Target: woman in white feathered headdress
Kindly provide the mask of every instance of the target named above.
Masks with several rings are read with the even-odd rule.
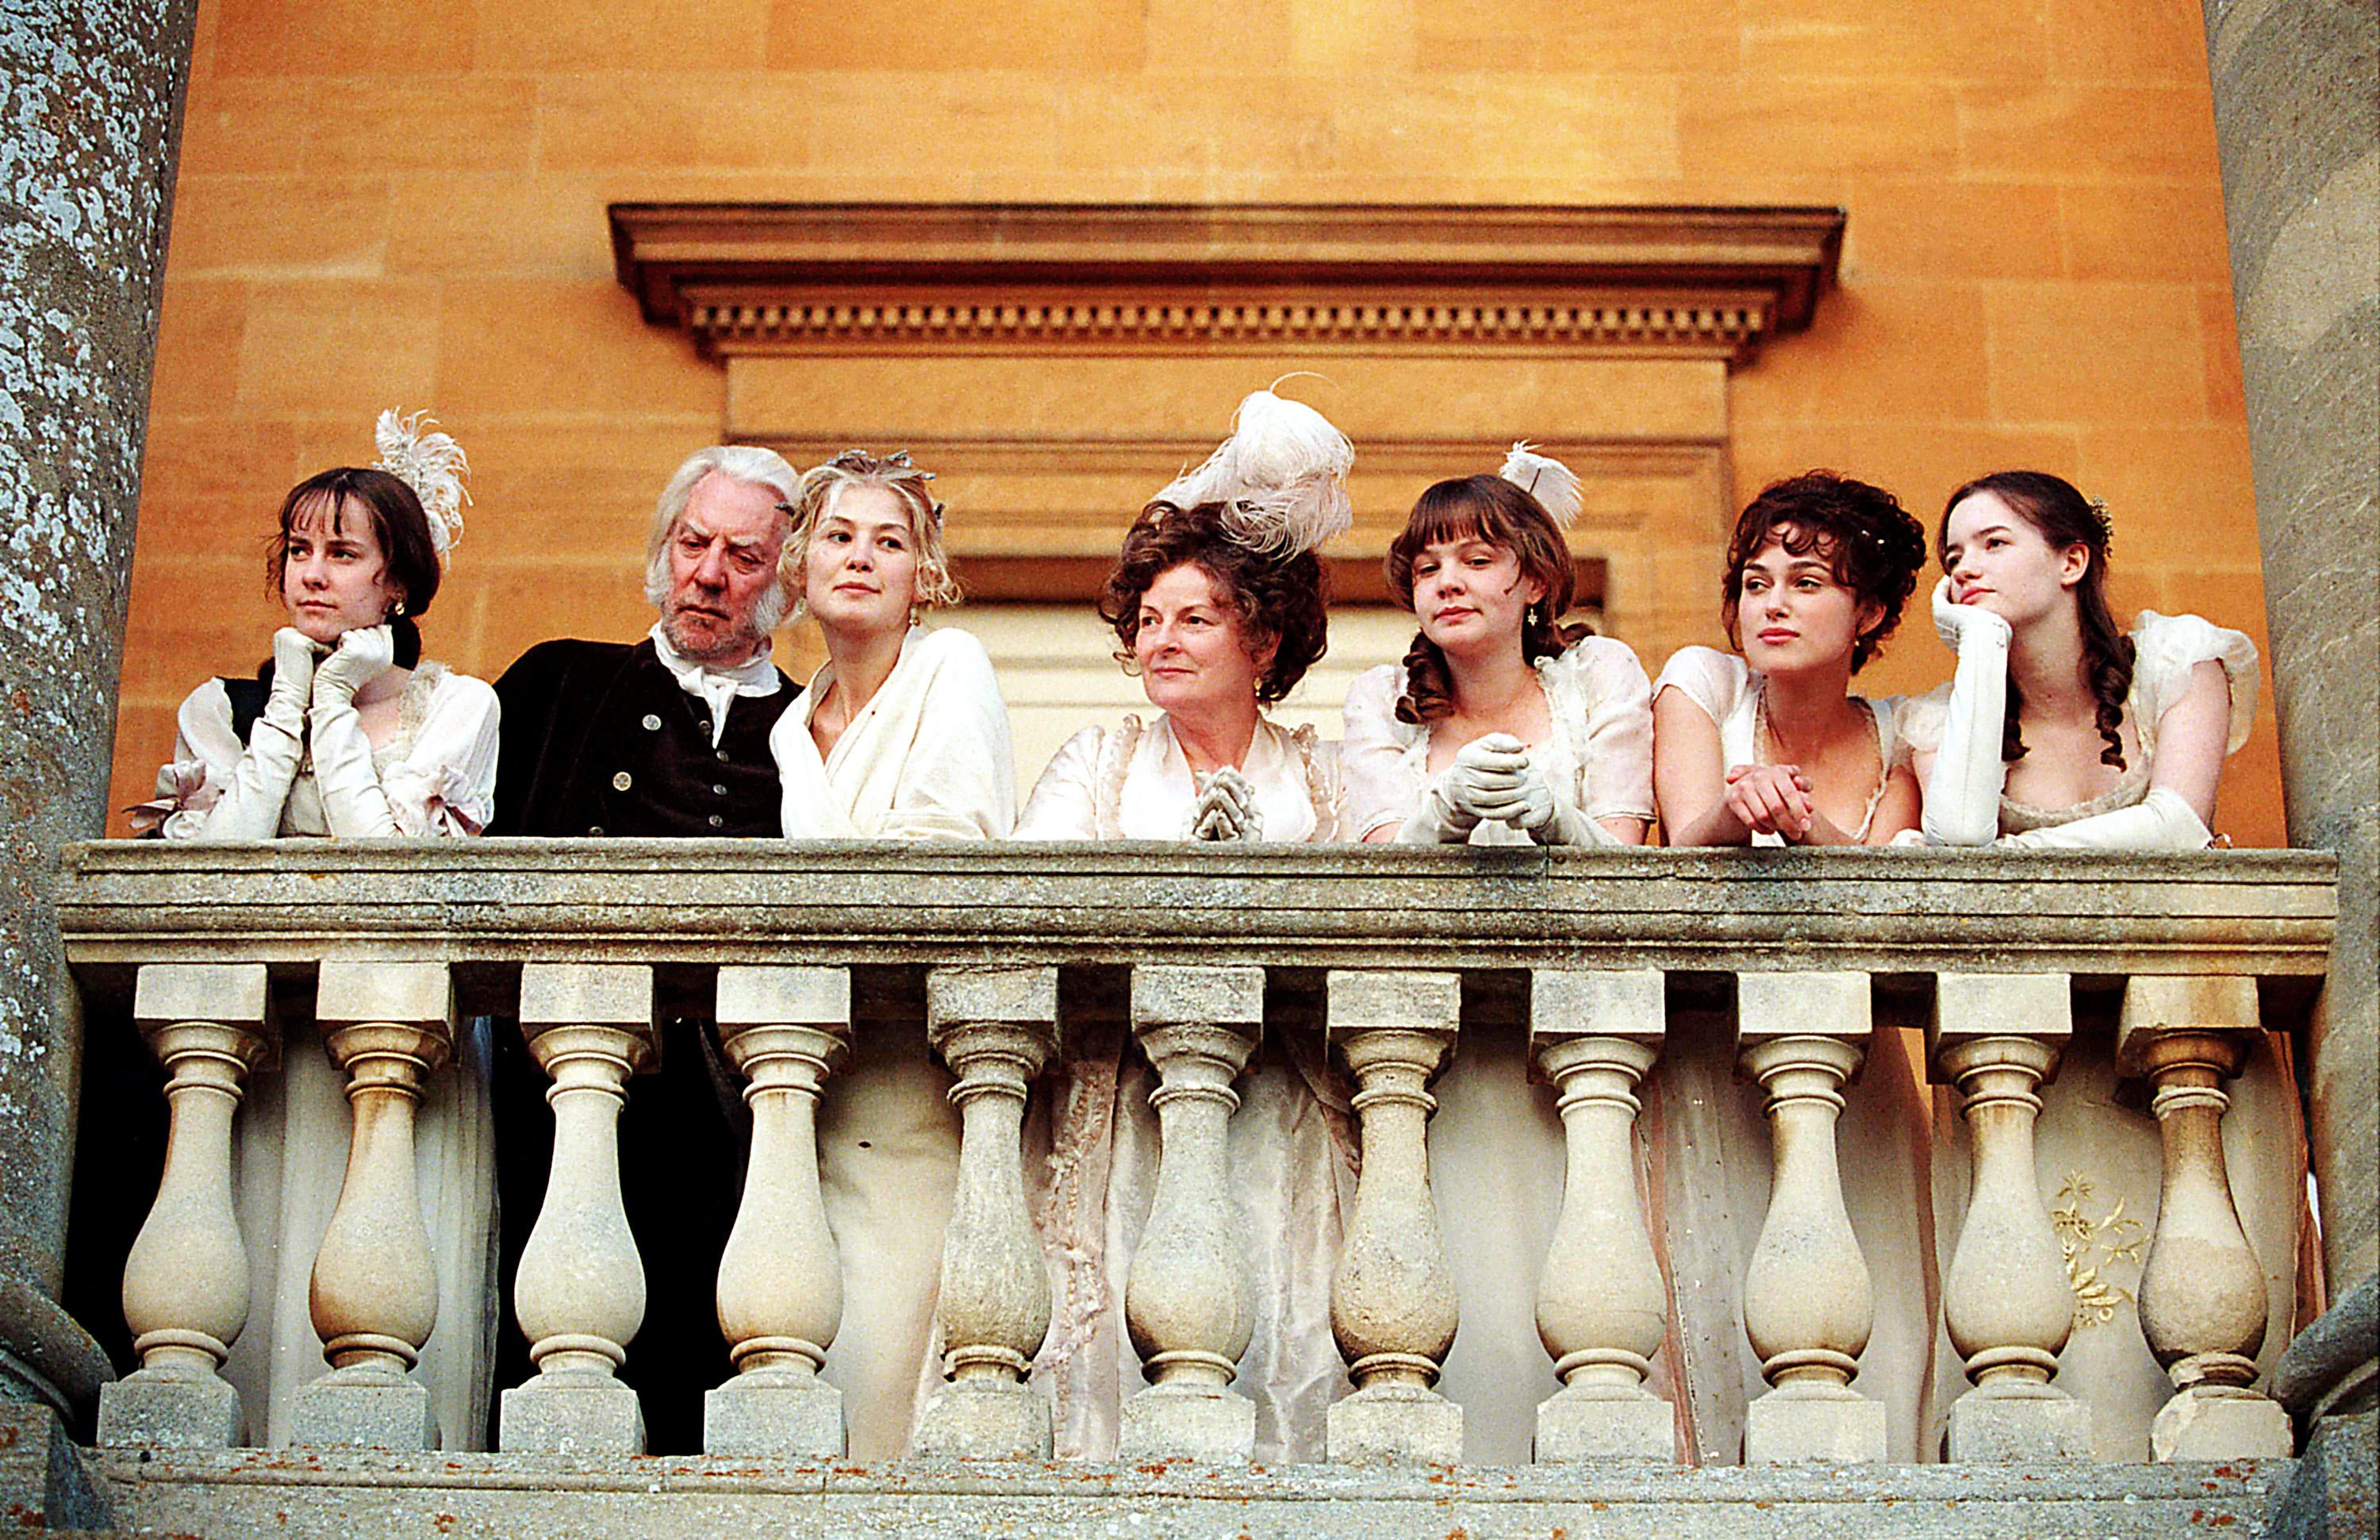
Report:
[[[1087,728],[1068,740],[1038,782],[1017,826],[1016,837],[1307,841],[1337,838],[1338,782],[1335,757],[1307,728],[1284,729],[1267,719],[1265,709],[1282,700],[1326,649],[1326,576],[1314,548],[1353,522],[1344,483],[1354,455],[1346,438],[1315,409],[1264,390],[1242,401],[1232,434],[1205,463],[1160,491],[1132,525],[1099,609],[1121,643],[1116,656],[1162,713],[1149,725],[1129,716],[1117,729]]]
[[[273,637],[273,657],[252,678],[209,679],[181,703],[175,758],[160,771],[158,799],[130,810],[135,830],[177,839],[254,840],[289,834],[349,838],[478,833],[492,814],[497,748],[497,698],[487,684],[421,659],[416,619],[429,609],[463,517],[465,457],[451,437],[390,410],[377,423],[378,464],[323,471],[300,483],[285,497],[266,560],[269,588],[288,616]]]
[[[1561,623],[1572,599],[1573,564],[1561,529],[1581,505],[1577,479],[1560,464],[1517,443],[1500,474],[1439,481],[1424,491],[1385,561],[1390,591],[1421,624],[1402,667],[1384,665],[1360,676],[1347,697],[1342,759],[1347,783],[1347,834],[1366,841],[1640,844],[1652,819],[1650,682],[1627,646]]]

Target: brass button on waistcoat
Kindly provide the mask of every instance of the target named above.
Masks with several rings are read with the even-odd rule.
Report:
[[[656,714],[648,713],[642,719],[642,725],[645,730],[658,732],[662,726],[662,719]]]
[[[615,791],[625,792],[630,790],[633,784],[633,778],[629,771],[623,770],[615,773],[612,779],[611,784]]]

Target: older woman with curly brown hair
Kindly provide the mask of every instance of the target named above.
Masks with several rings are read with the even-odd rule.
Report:
[[[1243,405],[1239,430],[1207,466],[1152,500],[1129,530],[1099,610],[1121,643],[1116,656],[1162,713],[1151,724],[1129,716],[1116,728],[1087,727],[1064,744],[1038,782],[1015,831],[1018,838],[1317,841],[1337,838],[1339,789],[1335,755],[1306,728],[1286,729],[1267,719],[1264,709],[1283,699],[1326,649],[1325,572],[1310,546],[1345,520],[1339,459],[1353,460],[1344,440],[1310,408],[1259,392]],[[1232,485],[1233,466],[1306,463],[1254,447],[1265,436],[1320,446],[1310,469],[1268,486]]]

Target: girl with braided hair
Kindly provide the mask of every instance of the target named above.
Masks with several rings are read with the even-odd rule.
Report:
[[[2257,656],[2248,637],[2193,616],[2141,612],[2130,635],[2119,633],[2104,594],[2110,531],[2104,508],[2053,474],[2010,470],[1976,479],[1951,493],[1937,535],[1944,576],[1932,600],[1938,632],[1960,658],[1954,682],[1912,704],[1907,724],[1915,772],[1925,786],[1925,843],[2136,850],[2191,850],[2207,846],[2224,758],[2243,744],[2254,714]]]
[[[1735,653],[1688,646],[1670,659],[1655,687],[1655,782],[1668,842],[1673,845],[1884,843],[1918,820],[1918,793],[1896,729],[1902,697],[1867,699],[1849,693],[1851,681],[1896,627],[1927,555],[1925,531],[1888,491],[1822,469],[1772,483],[1744,509],[1730,541],[1721,611]]]

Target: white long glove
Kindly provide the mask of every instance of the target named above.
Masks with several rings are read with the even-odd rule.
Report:
[[[1254,841],[1262,839],[1262,821],[1253,784],[1237,770],[1226,766],[1199,780],[1198,795],[1190,812],[1188,838],[1201,841]]]
[[[1540,845],[1619,846],[1623,843],[1583,811],[1558,799],[1541,769],[1532,762],[1523,770],[1518,794],[1520,808],[1508,819]]]
[[[2150,852],[2192,851],[2204,849],[2213,841],[2211,832],[2182,796],[2167,788],[2153,788],[2138,805],[1999,839],[1999,845],[2016,847]]]
[[[389,625],[346,631],[334,653],[315,669],[310,716],[314,774],[331,836],[337,838],[387,838],[401,833],[371,758],[370,746],[353,700],[356,690],[393,664],[395,641]]]
[[[1951,603],[1949,580],[1946,576],[1935,588],[1931,604],[1937,632],[1958,658],[1942,737],[1923,800],[1922,829],[1926,843],[1975,846],[1991,843],[1998,833],[1999,799],[2007,773],[2000,748],[2004,740],[2010,624],[2000,616],[1974,606]]]
[[[273,678],[265,707],[251,728],[246,748],[220,798],[207,813],[197,837],[208,841],[261,840],[275,837],[302,755],[307,705],[316,658],[313,642],[293,627],[282,627],[273,636]]]
[[[1511,803],[1525,757],[1525,747],[1508,734],[1489,734],[1462,747],[1448,769],[1430,782],[1415,812],[1402,822],[1396,843],[1427,844],[1466,843],[1476,825],[1488,817],[1502,817]]]

